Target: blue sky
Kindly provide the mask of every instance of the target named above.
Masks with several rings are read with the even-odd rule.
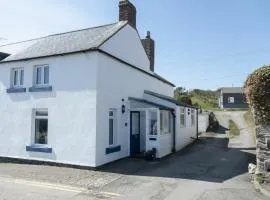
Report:
[[[156,42],[156,72],[180,86],[188,88],[214,89],[225,86],[242,86],[246,76],[261,65],[270,63],[270,21],[269,14],[270,0],[159,0],[131,0],[136,7],[138,16],[137,21],[139,34],[144,37],[147,30],[151,31],[152,36]],[[118,20],[118,0],[26,0],[22,1],[14,0],[0,0],[0,15],[1,19],[0,36],[7,40],[1,40],[0,44],[29,39],[56,33],[110,23]]]

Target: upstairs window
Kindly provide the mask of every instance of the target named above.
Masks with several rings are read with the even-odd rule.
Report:
[[[185,127],[186,121],[185,108],[180,108],[180,125],[181,127]]]
[[[34,85],[38,87],[46,86],[49,85],[49,65],[37,65],[39,66],[35,66],[34,71]]]
[[[13,68],[11,72],[11,87],[14,88],[22,87],[24,83],[24,69],[22,68]]]
[[[234,102],[234,97],[229,97],[228,99],[228,103],[234,103],[235,101]]]

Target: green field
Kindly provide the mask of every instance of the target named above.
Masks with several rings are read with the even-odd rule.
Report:
[[[202,108],[202,109],[211,110],[218,110],[217,95],[217,91],[203,90],[196,89],[192,91],[189,94],[191,98],[193,106],[194,105],[196,105]]]

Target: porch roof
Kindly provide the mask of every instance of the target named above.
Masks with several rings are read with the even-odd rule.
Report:
[[[161,110],[167,110],[174,111],[174,109],[172,108],[167,107],[150,101],[148,101],[144,99],[137,98],[131,97],[127,98],[132,102],[134,102],[134,104],[131,104],[131,107],[134,108],[157,108]]]
[[[197,107],[181,102],[175,100],[174,98],[160,94],[150,91],[146,90],[144,90],[144,93],[148,94],[161,99],[168,101],[175,104],[179,106],[191,108],[197,109]]]

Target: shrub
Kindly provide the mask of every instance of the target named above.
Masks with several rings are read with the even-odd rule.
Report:
[[[240,130],[236,124],[233,120],[229,120],[229,135],[232,139],[232,137],[236,137],[240,135]]]
[[[263,175],[255,175],[255,179],[259,184],[263,184],[264,183],[264,179]]]
[[[209,127],[207,128],[207,132],[217,132],[219,128],[219,123],[214,113],[212,111],[209,115]]]
[[[256,124],[260,123],[261,124],[270,124],[270,71],[270,65],[266,65],[256,70],[251,74],[248,77],[246,81],[244,86],[245,90],[246,98],[249,105],[252,110],[253,114],[254,115]]]

